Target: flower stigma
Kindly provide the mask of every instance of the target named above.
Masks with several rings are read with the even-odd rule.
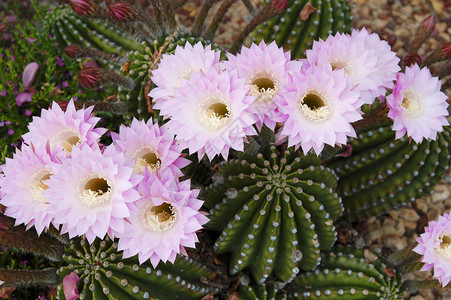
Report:
[[[328,98],[326,96],[322,91],[318,89],[314,88],[307,90],[299,101],[299,108],[306,118],[317,123],[326,119],[331,115],[332,111],[332,107],[329,102]]]
[[[155,206],[151,203],[145,206],[141,214],[141,219],[143,226],[153,231],[159,231],[159,232],[168,230],[172,227],[176,220],[177,216],[177,212],[174,206],[169,203],[165,202],[162,205]]]
[[[198,113],[200,120],[203,125],[212,129],[219,129],[226,125],[229,121],[231,116],[231,111],[229,106],[227,102],[221,97],[214,96],[204,99],[200,104]]]
[[[80,199],[81,197],[81,202],[89,207],[95,207],[100,206],[110,201],[111,193],[111,185],[107,179],[100,176],[92,176],[87,179],[81,181],[85,183],[78,186],[83,186],[80,192],[79,188]]]
[[[135,152],[134,156],[135,160],[134,165],[134,169],[138,174],[142,174],[146,167],[150,172],[154,173],[161,168],[161,161],[160,156],[154,149],[149,146],[142,146]]]

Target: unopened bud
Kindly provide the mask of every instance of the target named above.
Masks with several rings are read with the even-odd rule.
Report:
[[[64,48],[64,50],[65,54],[71,58],[77,58],[79,57],[80,47],[77,45],[75,43]]]
[[[78,78],[81,85],[88,88],[95,88],[100,86],[104,84],[110,83],[122,86],[126,89],[131,90],[135,85],[134,81],[130,78],[122,76],[112,71],[107,70],[99,68],[91,67],[86,67],[78,73]]]
[[[89,67],[87,67],[79,71],[78,75],[78,79],[80,83],[83,87],[91,88],[95,88],[100,86],[103,84],[99,68]]]
[[[436,20],[434,16],[432,15],[430,16],[424,20],[422,22],[420,26],[420,31],[425,33],[426,34],[430,34],[435,28]]]
[[[128,4],[122,2],[118,2],[110,5],[108,7],[109,16],[115,21],[120,22],[127,22],[135,19],[137,12]]]
[[[451,58],[451,43],[446,43],[441,46],[441,51],[446,58],[449,59]]]
[[[423,64],[427,66],[432,64],[438,62],[450,59],[451,57],[451,43],[441,44],[440,48],[433,51],[426,57]]]
[[[415,64],[420,65],[421,63],[421,59],[419,55],[415,53],[411,53],[405,56],[404,62],[406,66],[411,66]]]
[[[290,1],[291,0],[273,0],[272,4],[274,8],[278,10],[280,12],[284,11],[288,6]]]
[[[87,0],[69,0],[69,4],[70,4],[74,12],[79,15],[85,17],[93,15],[95,10],[93,1]]]

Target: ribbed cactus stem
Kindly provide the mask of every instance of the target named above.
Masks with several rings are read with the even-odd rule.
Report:
[[[61,280],[57,274],[55,268],[47,268],[40,270],[0,270],[0,280],[4,282],[0,287],[20,287],[41,285],[42,286],[56,286],[60,284]]]
[[[442,79],[445,77],[450,75],[451,73],[451,60],[450,60],[447,62],[438,69],[437,76]],[[443,91],[446,89],[442,89]]]
[[[436,49],[433,51],[424,59],[423,66],[428,66],[434,63],[446,60],[451,58],[450,53],[451,43],[447,43],[449,44],[444,44],[439,47],[441,48]]]
[[[59,261],[64,251],[64,246],[52,238],[42,234],[39,239],[34,231],[25,231],[23,227],[14,227],[8,230],[9,231],[0,230],[0,247],[8,247],[44,256],[54,261]]]
[[[256,9],[253,4],[252,4],[250,0],[241,0],[246,7],[250,14],[253,15],[255,14],[256,10]]]
[[[213,40],[216,31],[218,27],[224,16],[229,9],[237,0],[224,0],[221,5],[219,9],[216,13],[208,27],[204,35],[204,38],[208,40]]]
[[[158,5],[157,0],[151,0],[150,2],[153,14],[156,24],[160,24],[159,25],[163,24],[163,19],[162,12]],[[164,34],[166,33],[166,29],[162,26],[160,26],[161,30],[162,30],[162,34]]]
[[[166,21],[169,28],[169,31],[173,31],[176,29],[177,25],[175,18],[174,10],[172,5],[170,1],[166,0],[159,0],[160,5],[161,9]]]
[[[117,62],[121,64],[125,63],[126,59],[127,58],[116,53],[111,53],[90,48],[79,47],[79,46],[74,45],[70,45],[64,49],[67,55],[72,58],[79,58],[86,57],[107,60],[105,61]],[[75,51],[70,51],[73,50]]]
[[[249,23],[243,30],[237,38],[232,46],[229,50],[232,54],[233,54],[237,53],[247,36],[260,24],[275,16],[281,12],[279,11],[273,7],[272,3],[265,6]]]
[[[368,113],[365,114],[362,120],[352,123],[353,128],[357,131],[358,131],[378,125],[380,125],[388,122],[391,120],[387,117],[388,111],[388,106],[384,103],[382,103]]]
[[[129,108],[128,104],[126,102],[118,101],[116,102],[97,102],[89,103],[95,106],[93,111],[97,111],[110,112],[119,115],[124,114],[128,112]]]
[[[197,37],[201,36],[203,28],[204,23],[209,11],[211,8],[218,0],[203,0],[201,7],[197,15],[193,25],[191,29],[191,35],[195,37]]]

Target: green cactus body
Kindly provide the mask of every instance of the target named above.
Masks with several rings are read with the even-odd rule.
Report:
[[[140,43],[130,38],[126,32],[106,21],[98,19],[90,19],[81,17],[75,14],[68,5],[58,7],[52,12],[47,15],[44,23],[51,27],[51,31],[55,37],[60,47],[64,47],[73,44],[77,44],[84,47],[97,49],[108,52],[115,52],[119,54],[123,54],[127,51],[139,51],[143,49]]]
[[[297,277],[293,282],[290,287],[297,291],[289,294],[289,299],[363,299],[367,300],[376,299],[399,299],[404,293],[401,275],[391,266],[385,261],[367,250],[361,250],[349,248],[337,248],[321,254],[322,258],[321,262],[317,269],[313,272],[307,272]]]
[[[342,213],[341,200],[333,190],[336,184],[336,175],[330,170],[321,165],[320,159],[314,155],[302,156],[291,147],[280,154],[274,145],[270,144],[257,154],[240,153],[237,159],[230,160],[219,165],[219,173],[224,178],[208,186],[205,205],[210,209],[210,221],[207,225],[207,229],[222,232],[215,244],[216,253],[231,252],[230,268],[232,273],[236,273],[248,266],[256,281],[264,282],[272,273],[283,281],[290,281],[300,269],[307,270],[311,269],[318,263],[320,250],[329,248],[335,240],[336,233],[333,223]]]
[[[451,144],[449,127],[445,127],[443,132],[438,134],[436,141],[423,141],[420,145],[410,141],[406,137],[394,141],[395,132],[391,128],[391,124],[358,132],[358,139],[351,139],[352,153],[350,157],[336,159],[328,165],[340,178],[337,187],[337,192],[342,196],[345,209],[344,217],[350,220],[355,220],[365,217],[371,216],[414,200],[418,197],[431,192],[433,187],[441,178],[450,162]]]
[[[153,299],[198,299],[209,293],[217,292],[206,285],[201,283],[201,279],[207,280],[210,275],[208,270],[191,259],[186,257],[178,257],[173,265],[169,263],[165,264],[160,263],[156,269],[151,266],[150,262],[139,264],[136,256],[131,258],[123,259],[121,252],[117,253],[117,244],[106,237],[102,242],[98,239],[91,245],[82,240],[71,240],[70,245],[66,247],[66,253],[63,257],[65,265],[58,270],[58,275],[62,278],[74,271],[79,277],[80,299]],[[62,284],[58,288],[58,299],[65,299]]]
[[[314,40],[326,39],[328,35],[338,32],[351,33],[351,23],[350,8],[347,0],[296,0],[291,2],[285,12],[260,25],[253,33],[253,38],[254,42],[258,42],[262,39],[267,42],[275,40],[278,45],[291,50],[292,58],[299,58],[305,56],[305,50],[311,47]],[[311,14],[307,20],[303,21],[300,18],[300,14],[303,8],[308,2],[314,7],[318,9]],[[264,3],[272,2],[267,0]]]
[[[245,300],[258,300],[256,299],[265,300],[282,300],[287,299],[285,295],[278,294],[278,290],[275,286],[271,285],[241,285],[238,292],[238,298]]]

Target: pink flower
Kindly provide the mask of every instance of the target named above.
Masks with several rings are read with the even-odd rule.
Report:
[[[316,66],[312,65],[302,73],[295,73],[283,92],[283,99],[278,104],[281,112],[288,115],[287,121],[277,136],[278,141],[288,138],[288,146],[301,146],[304,153],[312,149],[319,155],[325,144],[333,146],[346,144],[348,136],[356,137],[351,123],[361,119],[360,108],[362,103],[357,92],[353,91],[350,79],[346,77],[342,69],[333,71],[328,65]]]
[[[167,129],[158,126],[158,122],[153,124],[151,118],[147,123],[133,118],[130,128],[121,124],[119,134],[112,133],[114,143],[118,150],[124,153],[126,159],[133,164],[135,172],[142,174],[145,168],[151,172],[156,173],[168,169],[172,172],[174,176],[183,176],[181,169],[191,162],[183,157],[181,151],[175,143],[173,134],[167,133]]]
[[[74,271],[64,277],[63,282],[63,286],[64,294],[67,300],[75,300],[79,298],[79,294],[78,290],[77,285],[80,279],[79,278]]]
[[[281,93],[283,86],[289,82],[289,74],[300,70],[302,64],[297,61],[291,61],[289,52],[279,48],[275,42],[267,45],[262,41],[259,45],[253,44],[248,48],[243,46],[240,53],[235,56],[229,53],[228,56],[228,61],[224,61],[223,64],[228,71],[236,71],[239,78],[244,79],[246,83],[250,88],[249,94],[257,98],[250,106],[250,110],[257,121],[257,128],[260,130],[264,123],[268,128],[274,130],[276,122],[283,122],[286,118],[279,110],[275,102],[277,98],[281,97]]]
[[[58,165],[65,156],[64,152],[60,149],[50,150],[48,143],[46,147],[36,148],[32,145],[23,145],[21,150],[17,150],[12,159],[6,157],[6,162],[2,166],[2,170],[4,177],[0,176],[0,186],[3,196],[0,201],[0,203],[6,207],[5,215],[15,218],[16,225],[24,223],[28,228],[35,226],[37,233],[40,234],[44,229],[49,227],[52,217],[49,213],[50,206],[44,193],[48,188],[47,182],[53,172],[56,165]]]
[[[54,173],[46,183],[49,188],[43,193],[50,204],[50,212],[54,217],[53,224],[62,224],[65,232],[69,233],[69,238],[84,235],[91,244],[97,236],[102,240],[107,232],[112,238],[117,233],[123,231],[125,220],[130,215],[128,205],[141,197],[134,188],[142,178],[133,172],[133,168],[127,164],[122,152],[116,152],[114,148],[110,146],[102,153],[98,146],[89,147],[85,144],[79,148],[74,147],[70,158],[65,158],[60,166],[54,168]]]
[[[31,62],[33,63],[28,64],[25,68],[22,75],[22,79],[24,87],[23,86],[24,90],[28,90],[28,89],[33,83],[35,79],[38,68],[39,70],[39,65],[35,62]]]
[[[191,154],[197,152],[200,160],[206,154],[211,161],[216,155],[221,155],[227,160],[230,148],[243,152],[246,136],[256,134],[253,125],[255,121],[249,109],[250,104],[255,101],[255,97],[246,95],[250,86],[245,85],[244,79],[237,78],[236,72],[219,72],[212,68],[206,73],[192,73],[190,80],[184,87],[176,88],[174,98],[170,107],[162,107],[161,114],[173,116],[165,125],[170,133],[175,134],[182,148],[188,148]]]
[[[405,73],[398,73],[397,77],[397,81],[392,94],[387,97],[386,100],[390,110],[388,116],[394,121],[393,128],[396,132],[397,140],[406,134],[419,144],[424,138],[435,140],[437,133],[442,131],[444,126],[450,125],[446,119],[448,115],[447,106],[448,108],[447,97],[444,93],[440,91],[441,83],[437,77],[432,77],[429,69],[425,68],[421,69],[417,64],[410,67],[406,67]]]
[[[167,260],[173,263],[178,253],[186,254],[184,247],[189,247],[193,248],[198,240],[196,233],[208,220],[199,210],[204,202],[197,199],[199,190],[191,190],[189,180],[178,182],[177,178],[167,171],[162,173],[160,178],[146,169],[144,173],[144,180],[139,184],[138,190],[143,197],[131,205],[130,214],[123,233],[118,234],[119,239],[118,249],[123,251],[124,258],[138,255],[139,262],[142,263],[149,259],[155,268],[161,260],[164,264]]]
[[[433,277],[438,279],[444,288],[451,280],[451,214],[446,213],[442,216],[439,216],[438,221],[430,221],[428,225],[425,229],[425,233],[421,234],[417,241],[419,244],[412,250],[423,256],[421,261],[425,263],[421,270],[422,271],[426,271],[432,269],[434,269]]]
[[[84,109],[76,110],[72,99],[64,112],[56,102],[53,101],[52,108],[47,110],[42,109],[41,113],[41,117],[33,117],[32,121],[28,126],[29,132],[23,135],[24,141],[27,144],[33,143],[37,147],[41,147],[49,142],[52,149],[57,146],[61,147],[65,150],[67,155],[70,155],[71,150],[74,145],[78,146],[86,143],[90,146],[96,143],[106,130],[102,128],[94,128],[97,123],[100,119],[92,115],[93,106]]]

